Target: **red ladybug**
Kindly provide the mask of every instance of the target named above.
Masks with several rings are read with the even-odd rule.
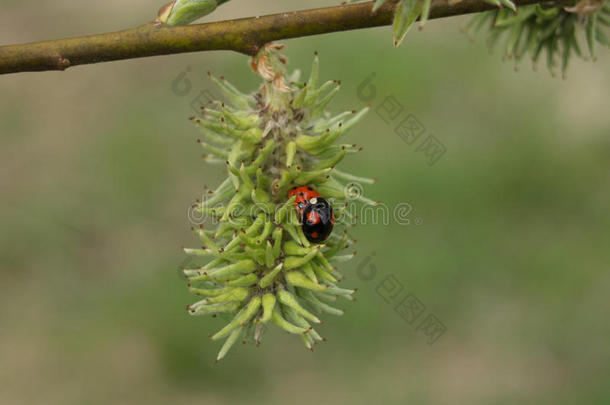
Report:
[[[310,186],[299,186],[291,189],[288,194],[288,199],[296,195],[295,202],[295,207],[300,218],[302,217],[303,211],[309,203],[311,198],[322,197],[319,193]]]
[[[302,226],[303,233],[310,242],[315,243],[319,243],[325,240],[330,234],[333,228],[335,220],[331,205],[316,191],[312,187],[306,186],[299,186],[290,190],[288,195],[289,197],[296,196],[295,201],[295,208],[299,216]]]

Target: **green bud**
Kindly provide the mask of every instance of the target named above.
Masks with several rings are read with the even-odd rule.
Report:
[[[218,361],[225,357],[225,356],[233,345],[238,341],[240,337],[243,333],[243,328],[238,328],[232,332],[223,345],[217,356],[216,361]]]
[[[285,259],[285,268],[288,270],[300,267],[304,265],[314,258],[317,255],[321,245],[317,245],[314,249],[304,256],[287,256]]]
[[[200,276],[191,278],[192,281],[202,281],[212,279],[220,281],[228,280],[232,278],[237,275],[241,276],[242,275],[254,271],[257,267],[255,262],[251,260],[241,260],[236,263],[213,269],[203,272]]]
[[[266,293],[268,294],[263,295],[262,301],[263,311],[263,315],[260,322],[267,323],[271,319],[274,308],[276,303],[276,299],[275,295],[271,293]]]
[[[296,143],[292,141],[287,144],[286,149],[286,167],[291,167],[293,163],[295,155],[296,155]]]
[[[249,293],[249,289],[241,287],[237,287],[233,288],[229,288],[227,292],[223,294],[213,297],[206,299],[210,303],[218,303],[234,301],[243,301],[248,297]]]
[[[209,296],[207,297],[218,296],[226,293],[228,289],[226,288],[212,288],[214,289],[197,288],[193,287],[189,284],[188,288],[190,292],[196,295]]]
[[[261,303],[261,298],[257,296],[253,296],[249,302],[233,319],[233,320],[218,332],[210,337],[213,340],[217,340],[224,337],[229,334],[232,330],[248,321],[253,317],[260,307]]]
[[[270,268],[272,267],[275,261],[275,259],[273,251],[273,247],[269,241],[266,242],[265,257],[265,265]]]
[[[316,263],[310,263],[310,265],[316,275],[321,279],[329,282],[334,283],[340,281],[336,278],[329,272]]]
[[[278,227],[273,231],[272,238],[274,240],[273,249],[273,256],[274,260],[277,260],[280,254],[282,241],[283,232],[283,228],[279,227]]]
[[[328,290],[329,286],[313,282],[310,280],[300,272],[296,271],[288,272],[285,276],[286,280],[290,285],[307,289],[315,291],[324,291]]]
[[[235,301],[214,305],[193,305],[188,307],[189,314],[194,315],[199,315],[219,313],[232,312],[236,311],[240,307],[240,303]]]
[[[320,312],[328,313],[334,315],[340,316],[344,314],[344,310],[338,309],[327,304],[318,299],[313,293],[309,291],[304,291],[301,295],[309,304]]]
[[[176,0],[168,17],[165,23],[172,26],[186,25],[214,11],[218,5],[216,1],[212,0]]]
[[[279,290],[277,294],[277,299],[278,297],[279,302],[291,308],[304,317],[315,323],[322,323],[316,316],[312,314],[300,305],[297,300],[292,294],[285,290]]]
[[[308,254],[313,251],[317,251],[317,247],[312,248],[308,248],[304,247],[292,240],[285,242],[283,246],[283,250],[285,254],[290,255],[296,255],[303,256]]]
[[[311,261],[301,266],[300,270],[312,281],[316,283],[318,282],[318,280]]]
[[[271,322],[275,324],[286,331],[293,334],[301,334],[306,333],[309,329],[299,327],[292,324],[283,318],[280,312],[277,307],[273,310],[271,318]]]
[[[257,284],[258,280],[258,277],[254,274],[249,274],[244,276],[243,276],[226,282],[227,286],[242,287],[246,287],[251,286]]]
[[[265,288],[269,286],[274,280],[280,272],[282,269],[284,264],[283,262],[279,264],[276,267],[266,274],[260,279],[259,284],[261,288]]]

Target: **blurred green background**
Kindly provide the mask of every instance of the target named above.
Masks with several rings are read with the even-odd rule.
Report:
[[[291,66],[308,72],[314,50],[320,51],[323,79],[342,79],[342,90],[331,109],[360,108],[368,103],[356,97],[359,84],[375,72],[376,98],[369,102],[375,108],[391,94],[447,147],[447,153],[431,167],[423,154],[404,142],[374,111],[349,136],[365,150],[345,161],[344,168],[379,180],[365,194],[390,206],[407,201],[413,208],[410,225],[365,225],[354,228],[358,258],[342,267],[346,286],[359,287],[358,301],[344,304],[346,316],[327,319],[320,332],[329,340],[310,354],[299,339],[270,328],[261,346],[238,346],[219,365],[212,362],[220,346],[206,337],[223,323],[219,319],[187,317],[183,306],[193,300],[176,270],[184,259],[179,246],[197,244],[189,230],[188,207],[206,185],[215,186],[222,177],[222,168],[201,162],[190,103],[203,89],[218,93],[204,76],[207,70],[224,75],[242,89],[254,90],[258,82],[243,56],[225,52],[177,55],[73,68],[65,72],[0,76],[0,323],[0,404],[204,403],[497,404],[529,403],[536,404],[610,403],[610,325],[607,321],[610,285],[610,117],[610,54],[603,50],[596,64],[573,60],[567,80],[553,78],[542,68],[535,74],[526,60],[518,73],[497,54],[489,55],[483,37],[472,43],[459,30],[466,18],[430,22],[423,31],[413,30],[401,48],[393,49],[389,27],[284,41]],[[0,17],[0,42],[8,44],[122,29],[153,19],[159,4],[149,1],[3,1]],[[375,291],[387,275],[392,275],[427,307],[447,328],[432,346],[416,323],[408,324]],[[334,4],[327,1],[231,1],[207,20],[247,16]],[[356,270],[370,254],[378,275],[368,282],[356,277]],[[193,89],[183,96],[171,90],[175,78],[187,70]]]

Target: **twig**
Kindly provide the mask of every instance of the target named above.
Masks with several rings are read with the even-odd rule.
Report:
[[[172,27],[151,23],[132,29],[111,33],[0,47],[0,74],[33,71],[64,70],[72,66],[143,57],[212,50],[229,50],[251,55],[262,45],[271,41],[357,29],[389,25],[392,21],[395,3],[388,2],[376,12],[372,12],[372,2],[366,2],[315,9],[177,27]],[[430,13],[432,19],[485,11],[494,7],[481,0],[433,0]],[[542,0],[514,0],[517,5],[539,4]]]

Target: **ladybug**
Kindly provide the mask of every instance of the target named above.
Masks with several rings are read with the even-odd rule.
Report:
[[[295,196],[295,207],[300,218],[301,218],[304,210],[310,203],[309,201],[313,198],[322,197],[319,193],[311,187],[307,186],[299,186],[291,189],[288,194],[288,198]]]
[[[302,229],[304,234],[309,241],[313,243],[319,243],[325,240],[330,234],[333,228],[335,220],[331,205],[315,190],[311,187],[307,186],[299,186],[290,190],[288,195],[289,197],[296,196],[295,201],[295,207],[302,225]]]

